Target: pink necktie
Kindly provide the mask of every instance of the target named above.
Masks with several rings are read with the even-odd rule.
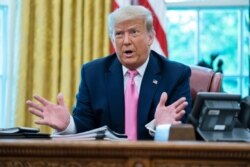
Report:
[[[134,81],[134,77],[139,73],[135,70],[131,71],[130,70],[128,71],[129,77],[130,79],[128,80],[125,92],[125,133],[127,134],[128,138],[128,140],[137,140],[137,116],[138,98],[138,94],[136,86]]]

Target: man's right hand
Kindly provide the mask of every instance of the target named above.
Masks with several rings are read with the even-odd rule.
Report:
[[[67,107],[64,102],[63,94],[61,93],[60,92],[57,96],[57,104],[53,104],[53,103],[40,96],[34,96],[34,98],[41,104],[38,104],[30,100],[29,100],[26,102],[29,108],[28,109],[31,113],[37,116],[42,119],[40,119],[35,121],[36,124],[43,125],[47,125],[54,129],[55,129],[58,131],[62,131],[66,129],[70,122],[70,114]]]

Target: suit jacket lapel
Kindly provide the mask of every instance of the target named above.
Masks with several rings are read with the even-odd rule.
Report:
[[[138,107],[138,132],[143,131],[143,129],[146,123],[148,123],[148,114],[150,110],[150,108],[155,92],[157,88],[160,83],[161,78],[160,71],[160,66],[156,58],[152,55],[151,55],[145,72],[143,78],[140,91]]]
[[[115,58],[110,67],[108,71],[105,75],[107,92],[107,95],[109,103],[110,111],[109,109],[110,114],[111,126],[112,130],[116,131],[120,133],[124,133],[124,107],[124,83],[123,78],[122,67],[120,63],[117,58]],[[117,55],[112,55],[115,56]]]

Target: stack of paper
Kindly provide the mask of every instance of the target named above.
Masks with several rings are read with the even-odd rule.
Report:
[[[55,140],[69,140],[67,139],[74,140],[119,140],[127,140],[127,136],[124,134],[120,134],[113,131],[107,126],[106,125],[89,131],[88,131],[80,133],[65,135],[61,135],[55,134],[50,137]]]

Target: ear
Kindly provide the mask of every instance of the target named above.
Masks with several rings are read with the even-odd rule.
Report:
[[[151,46],[153,42],[155,37],[155,34],[156,33],[152,32],[148,34],[148,46]]]
[[[111,40],[113,48],[115,49],[116,47],[115,46],[115,42],[114,38],[109,39]]]

